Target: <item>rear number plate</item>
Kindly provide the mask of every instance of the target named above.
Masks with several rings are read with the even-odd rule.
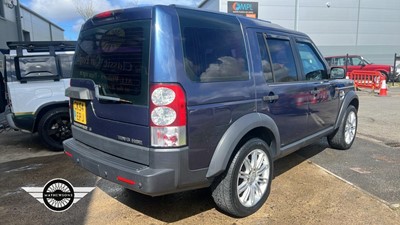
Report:
[[[73,113],[74,121],[79,123],[84,124],[86,125],[87,121],[86,120],[86,106],[85,102],[79,101],[74,101],[73,104]]]

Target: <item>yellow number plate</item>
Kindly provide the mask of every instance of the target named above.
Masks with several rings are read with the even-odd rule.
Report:
[[[74,121],[79,122],[77,123],[85,124],[85,126],[87,122],[86,119],[86,107],[85,102],[79,101],[74,101],[73,104],[73,111]]]

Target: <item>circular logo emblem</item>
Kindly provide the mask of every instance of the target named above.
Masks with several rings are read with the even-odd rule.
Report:
[[[44,186],[43,193],[43,197],[44,203],[48,209],[49,209],[56,212],[61,212],[65,211],[71,207],[73,203],[74,199],[74,193],[73,186],[66,180],[59,178],[51,180]]]
[[[102,36],[101,41],[101,48],[103,52],[107,52],[108,53],[113,52],[119,48],[122,44],[124,42],[125,38],[126,35],[124,30],[120,28],[115,28],[108,31]]]

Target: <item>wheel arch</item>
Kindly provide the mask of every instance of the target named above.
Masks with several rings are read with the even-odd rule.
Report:
[[[353,105],[357,110],[358,112],[359,106],[359,100],[357,94],[354,92],[356,91],[352,91],[348,93],[347,93],[343,102],[340,109],[338,118],[336,121],[335,125],[335,129],[336,129],[340,126],[341,122],[344,118],[346,111],[349,105]]]
[[[206,177],[209,178],[217,176],[225,171],[236,152],[240,147],[242,145],[252,138],[257,137],[265,141],[270,146],[272,159],[276,158],[279,150],[280,142],[280,138],[278,129],[272,118],[264,114],[256,113],[252,113],[242,117],[233,123],[224,134],[218,144],[215,150],[208,169]]]
[[[68,101],[64,101],[62,102],[54,102],[45,104],[39,107],[37,111],[36,109],[35,115],[35,119],[33,128],[33,132],[37,132],[39,122],[44,115],[49,111],[53,109],[62,107],[69,108],[69,103]]]

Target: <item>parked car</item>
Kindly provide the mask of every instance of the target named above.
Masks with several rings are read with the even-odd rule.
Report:
[[[65,92],[70,98],[73,138],[64,141],[65,154],[92,173],[140,193],[155,196],[199,188],[211,187],[213,197],[218,207],[231,215],[242,217],[255,213],[264,203],[270,193],[274,161],[327,136],[330,146],[340,149],[349,149],[355,139],[359,102],[352,80],[336,79],[345,77],[344,68],[330,69],[311,39],[305,34],[289,30],[265,21],[228,14],[191,9],[171,5],[134,8],[105,12],[95,16],[84,24],[80,33],[73,65],[71,85]]]
[[[330,66],[341,66],[345,68],[347,68],[347,72],[351,72],[355,70],[378,71],[385,75],[387,81],[391,80],[392,75],[394,71],[393,66],[381,64],[375,64],[369,61],[363,57],[359,55],[347,55],[349,56],[343,55],[345,56],[331,56],[325,57],[326,60]]]
[[[68,109],[68,99],[65,95],[65,89],[69,86],[72,66],[71,66],[76,42],[70,41],[48,41],[42,42],[8,42],[9,53],[2,56],[2,64],[0,72],[4,73],[0,85],[0,112],[5,112],[8,125],[13,129],[33,133],[38,132],[40,138],[43,144],[51,150],[63,150],[62,142],[72,136],[70,129],[70,119]]]
[[[397,64],[396,67],[396,72],[394,77],[394,81],[399,82],[400,82],[400,64]]]

